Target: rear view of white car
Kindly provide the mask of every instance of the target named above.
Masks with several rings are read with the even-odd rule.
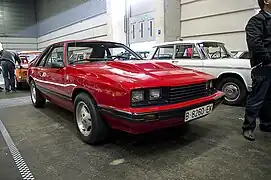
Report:
[[[251,68],[249,59],[236,59],[225,46],[225,44],[218,41],[213,41],[192,40],[188,41],[177,41],[160,44],[155,46],[150,54],[148,58],[157,61],[163,61],[172,63],[175,65],[200,71],[213,75],[217,77],[217,81],[215,83],[216,88],[222,91],[226,94],[225,103],[229,105],[237,105],[242,104],[245,100],[248,92],[251,91],[252,82],[250,74]]]

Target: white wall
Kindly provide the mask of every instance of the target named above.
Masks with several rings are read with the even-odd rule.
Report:
[[[125,5],[125,0],[118,0],[118,2],[117,4],[115,0],[113,3],[113,0],[107,0],[106,2],[107,14],[107,18],[106,20],[108,24],[107,29],[108,36],[108,40],[113,41],[115,41],[121,43],[126,44],[126,38],[124,22],[124,18],[126,9]]]
[[[220,40],[226,43],[230,50],[245,50],[247,49],[245,37],[245,26],[250,17],[254,15],[258,6],[256,0],[196,0],[180,0],[181,4],[181,37],[185,39],[207,39]]]
[[[37,50],[37,38],[31,38],[13,37],[0,37],[0,41],[3,45],[3,48],[10,50]]]
[[[69,40],[88,39],[93,39],[106,40],[107,38],[108,29],[107,24],[107,14],[103,14],[93,18],[81,21],[70,26],[62,28],[58,30],[39,37],[37,39],[38,46],[38,50],[42,50],[46,48],[48,45],[61,41]]]

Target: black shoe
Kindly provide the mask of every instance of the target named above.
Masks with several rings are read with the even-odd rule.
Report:
[[[260,130],[264,132],[271,132],[271,126],[268,126],[260,125]]]
[[[247,130],[243,131],[243,134],[244,138],[250,141],[254,141],[255,139],[255,138],[254,134],[252,130]]]
[[[6,93],[12,92],[9,90],[5,90],[5,94]]]

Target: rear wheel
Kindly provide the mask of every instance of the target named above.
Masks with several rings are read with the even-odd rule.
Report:
[[[106,139],[106,138],[108,134],[108,129],[107,125],[102,118],[99,113],[95,104],[95,102],[88,94],[84,93],[80,93],[80,94],[76,96],[74,103],[75,106],[74,109],[75,114],[74,115],[76,125],[80,136],[83,141],[89,144],[96,144]]]
[[[46,99],[42,96],[41,92],[37,89],[34,81],[32,80],[30,83],[30,89],[31,99],[34,106],[34,107],[39,108],[43,108],[46,102]]]
[[[218,84],[218,89],[225,93],[225,98],[224,103],[228,105],[240,105],[245,102],[245,101],[247,94],[247,90],[245,84],[240,80],[236,78],[230,77],[229,77],[222,79]]]

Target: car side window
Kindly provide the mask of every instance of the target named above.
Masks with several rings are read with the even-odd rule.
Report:
[[[191,45],[193,44],[187,45],[183,44],[181,45],[177,45],[176,50],[176,54],[175,59],[200,59],[200,56],[195,46]]]
[[[154,56],[154,59],[171,59],[173,58],[174,50],[174,46],[172,45],[168,46],[165,46],[157,48],[156,52]]]
[[[37,65],[37,67],[43,67],[47,56],[45,55],[44,55]]]
[[[63,54],[64,50],[63,46],[59,46],[61,47],[57,47],[53,48],[53,49],[46,58],[46,61],[44,66],[47,67],[51,67],[52,65],[52,63],[57,63],[61,65],[59,66],[64,66],[64,61],[63,56],[64,58]]]

